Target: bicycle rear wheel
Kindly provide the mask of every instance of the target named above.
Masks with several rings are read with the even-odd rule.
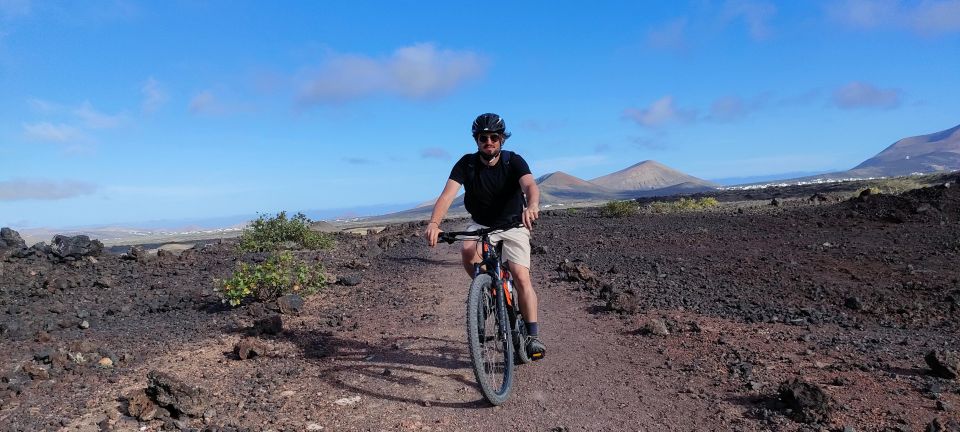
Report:
[[[467,302],[467,332],[469,349],[473,368],[477,381],[485,398],[495,405],[500,405],[508,399],[511,391],[513,375],[513,345],[507,315],[503,287],[496,287],[496,297],[491,295],[493,282],[489,275],[482,274],[473,279]]]

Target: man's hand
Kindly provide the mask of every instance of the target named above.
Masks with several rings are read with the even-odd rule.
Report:
[[[434,247],[437,243],[438,237],[441,232],[438,224],[434,222],[430,222],[425,230],[424,234],[430,247]]]
[[[528,230],[532,230],[533,226],[533,222],[539,217],[539,207],[536,205],[527,207],[522,214],[522,220],[524,225]]]

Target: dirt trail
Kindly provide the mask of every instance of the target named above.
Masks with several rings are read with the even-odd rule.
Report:
[[[397,287],[427,301],[409,308],[391,311],[387,320],[382,310],[372,309],[359,316],[360,321],[373,323],[351,336],[369,349],[359,350],[344,349],[330,358],[335,366],[325,372],[335,388],[341,390],[345,398],[359,395],[362,399],[350,408],[331,411],[324,422],[335,430],[429,429],[444,430],[706,430],[709,422],[697,413],[711,413],[694,399],[680,397],[674,387],[682,381],[652,374],[664,362],[653,346],[628,338],[627,343],[611,341],[610,332],[623,333],[625,323],[613,316],[589,314],[588,306],[564,286],[550,282],[545,263],[535,263],[535,275],[542,281],[538,290],[544,339],[550,348],[546,360],[518,368],[513,396],[505,406],[494,408],[485,401],[477,390],[464,337],[464,300],[468,282],[453,247],[442,247],[426,253],[430,257],[419,271],[430,274],[429,282]],[[404,317],[425,318],[426,324],[403,325]]]

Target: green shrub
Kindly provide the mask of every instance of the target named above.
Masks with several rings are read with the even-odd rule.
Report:
[[[291,252],[285,251],[269,258],[265,262],[258,264],[239,263],[236,270],[230,278],[219,282],[219,291],[223,297],[223,301],[233,306],[239,305],[243,299],[251,297],[259,301],[270,301],[291,293],[296,293],[302,296],[307,296],[316,292],[327,284],[325,269],[321,262],[316,263],[312,267],[302,262],[297,262]]]
[[[663,213],[689,211],[711,208],[720,204],[714,197],[705,197],[697,199],[683,197],[676,201],[659,201],[651,203],[648,207],[655,213]]]
[[[915,179],[907,177],[900,177],[896,178],[881,179],[868,183],[868,189],[870,189],[872,194],[880,193],[889,194],[900,194],[912,190],[924,187],[925,185]]]
[[[281,211],[274,217],[268,217],[261,215],[250,224],[243,232],[239,240],[239,247],[241,251],[251,251],[255,252],[279,250],[284,242],[294,242],[307,249],[325,249],[333,246],[333,241],[331,237],[323,233],[310,230],[311,221],[300,212],[288,219],[285,211]]]
[[[716,198],[712,197],[704,197],[699,199],[698,200],[698,206],[701,208],[710,208],[718,206],[720,202]]]
[[[624,217],[636,214],[638,213],[639,209],[636,203],[632,200],[625,201],[611,201],[605,204],[601,208],[601,215],[607,217]]]

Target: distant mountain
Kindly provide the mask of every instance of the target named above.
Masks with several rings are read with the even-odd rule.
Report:
[[[870,176],[895,176],[908,175],[914,173],[925,173],[960,170],[960,124],[950,129],[931,134],[911,137],[899,140],[875,156],[863,162],[847,172],[851,176],[863,177]]]
[[[574,200],[582,200],[611,199],[618,192],[594,184],[560,171],[542,176],[536,180],[541,194],[541,202],[549,204],[550,203]]]
[[[871,158],[866,160],[850,170],[779,180],[778,183],[791,183],[876,177],[891,177],[922,173],[948,172],[960,170],[960,125],[940,132],[901,139]]]
[[[697,184],[712,188],[720,185],[683,173],[652,160],[646,160],[619,171],[590,180],[590,183],[617,191],[643,191],[659,189],[685,183]]]

